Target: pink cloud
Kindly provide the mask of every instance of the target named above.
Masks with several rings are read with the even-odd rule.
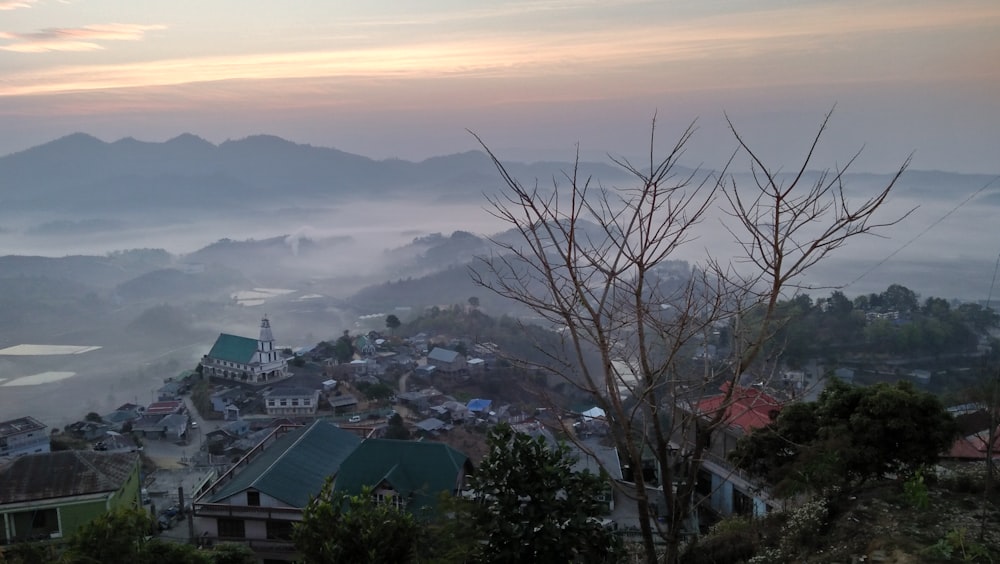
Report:
[[[19,9],[24,8],[29,8],[36,0],[0,0],[0,11],[6,11]]]
[[[8,44],[0,44],[0,50],[27,53],[34,53],[54,51],[88,51],[104,49],[97,41],[137,41],[143,39],[147,31],[165,29],[164,25],[154,25],[111,23],[93,25],[76,28],[50,28],[30,33],[0,32],[0,40],[7,40]]]

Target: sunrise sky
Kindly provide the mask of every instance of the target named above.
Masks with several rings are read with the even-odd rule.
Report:
[[[0,156],[80,130],[110,141],[126,136],[158,142],[188,131],[216,143],[262,132],[378,158],[418,159],[477,148],[467,129],[476,132],[504,157],[528,160],[572,157],[576,142],[584,155],[639,154],[648,140],[650,119],[656,113],[664,142],[697,117],[699,130],[687,158],[712,164],[734,146],[724,129],[724,111],[770,158],[794,160],[826,111],[837,105],[824,155],[841,160],[864,144],[863,169],[884,172],[914,152],[914,168],[1000,174],[1000,2],[993,0],[918,1],[554,0],[517,1],[427,0],[307,1],[219,0],[140,2],[117,0],[0,0]]]

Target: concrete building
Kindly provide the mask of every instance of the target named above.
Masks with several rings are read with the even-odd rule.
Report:
[[[0,457],[11,457],[39,453],[45,453],[50,451],[50,443],[46,425],[31,417],[24,417],[16,419],[0,422]]]
[[[319,401],[320,391],[297,387],[277,388],[266,394],[266,410],[268,415],[275,416],[314,416],[317,411]]]

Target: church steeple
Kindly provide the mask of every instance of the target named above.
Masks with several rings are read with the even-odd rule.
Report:
[[[265,315],[262,319],[261,323],[260,332],[258,343],[259,350],[262,352],[269,352],[273,350],[274,346],[274,340],[269,321]]]

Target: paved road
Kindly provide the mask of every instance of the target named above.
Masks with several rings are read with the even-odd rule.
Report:
[[[164,439],[146,439],[144,445],[144,453],[160,467],[167,468],[183,466],[191,458],[195,456],[203,444],[204,434],[217,429],[223,425],[225,421],[214,420],[206,421],[201,416],[193,407],[190,396],[184,396],[183,399],[192,423],[189,427],[187,444],[181,444],[177,442]]]

